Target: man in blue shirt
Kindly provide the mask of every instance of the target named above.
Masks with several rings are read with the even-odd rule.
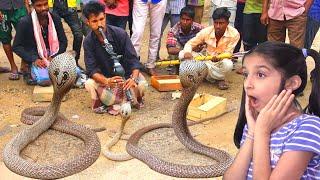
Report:
[[[85,84],[85,88],[90,92],[93,101],[92,105],[92,109],[97,113],[109,112],[111,114],[115,115],[119,113],[114,105],[122,102],[124,97],[120,95],[122,91],[130,90],[133,97],[133,105],[138,108],[142,107],[143,102],[142,98],[144,93],[144,89],[146,82],[143,76],[140,72],[142,66],[139,61],[134,48],[126,31],[118,27],[106,25],[106,16],[104,12],[104,6],[97,2],[90,2],[84,6],[83,13],[87,19],[87,23],[91,30],[84,40],[84,59],[87,72],[90,78]],[[112,46],[113,52],[117,55],[121,55],[119,62],[122,66],[125,72],[124,77],[117,75],[116,76],[113,67],[115,66],[113,53],[107,52],[106,47],[106,39],[108,44]],[[105,40],[99,31],[99,27],[103,28],[106,38]]]
[[[315,37],[319,29],[320,25],[320,0],[314,0],[312,5],[309,11],[307,19],[306,32],[305,43],[304,47],[308,49],[310,48]]]

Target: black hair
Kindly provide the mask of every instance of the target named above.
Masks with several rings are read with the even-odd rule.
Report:
[[[91,1],[85,5],[82,11],[82,12],[87,19],[88,19],[91,14],[95,15],[96,16],[100,14],[100,13],[104,13],[105,11],[105,6],[102,4],[98,2],[92,1]]]
[[[180,17],[183,15],[185,15],[193,19],[194,19],[195,15],[195,12],[193,7],[187,6],[183,8],[182,8],[180,12]]]
[[[283,91],[285,80],[297,74],[301,79],[301,84],[299,88],[293,91],[293,94],[296,95],[302,93],[306,86],[308,73],[307,75],[306,57],[310,56],[314,59],[315,63],[315,68],[311,72],[311,77],[312,87],[309,99],[308,105],[303,109],[304,113],[312,114],[320,117],[320,91],[319,93],[320,85],[320,57],[319,53],[314,50],[310,49],[307,50],[305,49],[302,50],[291,45],[280,42],[264,42],[251,50],[244,56],[243,61],[244,62],[248,56],[255,54],[261,56],[282,73],[282,78],[281,87]],[[234,133],[234,142],[237,148],[241,147],[240,146],[240,142],[242,137],[244,127],[247,121],[245,114],[245,98],[246,96],[243,88],[240,110],[238,119]],[[296,99],[294,103],[298,103]]]
[[[231,15],[230,11],[226,8],[228,7],[222,7],[218,8],[213,12],[212,17],[213,20],[221,19],[222,18],[228,21],[229,21],[229,19]]]

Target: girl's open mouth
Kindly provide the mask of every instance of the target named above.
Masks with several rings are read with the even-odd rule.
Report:
[[[249,98],[249,103],[252,108],[257,108],[258,106],[258,102],[259,102],[257,98],[252,96],[248,96]]]

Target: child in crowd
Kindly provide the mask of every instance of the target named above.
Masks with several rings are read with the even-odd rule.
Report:
[[[241,147],[233,163],[228,169],[224,175],[224,179],[320,179],[320,81],[320,55],[314,50],[299,49],[291,45],[278,42],[265,42],[252,49],[244,58],[243,63],[244,73],[244,88],[239,117],[235,131],[234,138],[236,146]],[[307,56],[311,56],[315,62],[315,67],[311,73],[311,78],[312,86],[308,104],[303,110],[294,97],[305,89],[308,78],[306,62],[305,60]]]

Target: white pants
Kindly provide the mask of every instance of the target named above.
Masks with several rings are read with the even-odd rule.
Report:
[[[148,68],[154,68],[156,60],[160,37],[162,24],[166,8],[167,0],[163,0],[156,4],[149,3],[145,3],[140,0],[134,0],[132,16],[133,16],[133,24],[132,29],[133,33],[131,39],[132,42],[138,56],[140,56],[141,44],[145,27],[146,22],[148,15],[148,11],[150,14],[150,35],[149,42],[148,59],[145,65]]]
[[[206,78],[208,81],[213,83],[217,80],[224,80],[225,78],[226,73],[232,71],[233,67],[233,62],[229,59],[224,59],[221,61],[217,62],[207,61],[205,62],[208,68],[208,74]]]

